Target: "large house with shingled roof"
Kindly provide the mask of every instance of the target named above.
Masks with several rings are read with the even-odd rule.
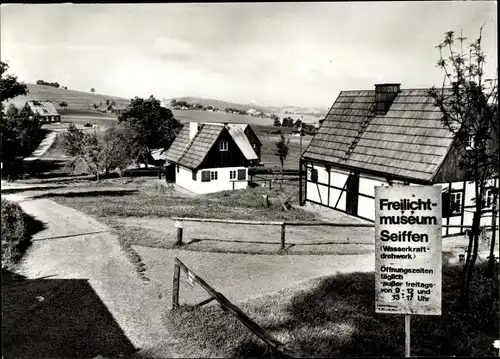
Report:
[[[459,166],[458,152],[454,136],[442,123],[443,114],[428,94],[428,89],[400,89],[400,84],[378,84],[374,90],[342,91],[300,159],[300,168],[305,168],[307,174],[300,180],[300,204],[313,203],[371,221],[375,220],[374,187],[395,184],[422,185],[437,185],[442,187],[443,199],[443,225],[455,225],[459,228],[443,227],[443,235],[451,235],[465,232],[464,225],[471,226],[474,207],[474,184],[466,180],[464,172]],[[492,210],[493,190],[489,189],[483,201],[484,211]],[[491,225],[492,217],[484,216],[481,220],[483,225]],[[498,188],[498,178],[490,180],[489,185],[493,188]]]
[[[29,111],[32,116],[38,116],[41,120],[42,123],[60,122],[61,119],[59,114],[52,102],[46,101],[26,101],[25,108],[29,110]]]
[[[248,166],[259,165],[259,155],[257,155],[256,150],[260,153],[260,142],[249,125],[245,125],[189,122],[189,126],[185,125],[164,155],[167,163],[166,179],[175,183],[195,193],[199,194],[247,188],[248,183]]]

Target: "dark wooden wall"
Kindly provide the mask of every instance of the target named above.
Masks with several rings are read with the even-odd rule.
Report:
[[[248,166],[248,162],[243,154],[229,133],[227,129],[223,129],[219,137],[216,141],[213,146],[209,151],[205,159],[202,163],[197,169],[214,168]],[[228,151],[220,151],[219,141],[228,141]]]
[[[445,159],[438,171],[433,182],[436,183],[459,182],[465,180],[465,170],[461,169],[459,163],[460,159],[459,149],[456,140],[452,146]]]
[[[261,156],[261,149],[262,145],[260,141],[253,130],[250,126],[247,126],[244,132],[253,148],[254,144],[255,145],[254,152],[255,150],[260,162]]]

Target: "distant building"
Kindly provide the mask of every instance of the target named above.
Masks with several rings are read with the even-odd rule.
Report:
[[[162,153],[155,154],[158,159],[166,159],[167,165],[166,179],[198,194],[246,188],[248,184],[248,167],[259,163],[259,158],[246,134],[251,134],[253,131],[234,124],[200,123],[192,122],[182,129],[164,156]]]
[[[25,105],[25,109],[29,110],[31,116],[37,116],[41,118],[41,122],[44,123],[60,122],[60,115],[51,102],[47,101],[42,101],[40,102],[35,100],[33,101],[28,101]]]

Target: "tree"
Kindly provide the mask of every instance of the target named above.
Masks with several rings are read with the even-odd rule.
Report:
[[[110,100],[108,99],[105,100],[105,105],[108,106],[110,105]]]
[[[3,167],[2,172],[8,175],[9,180],[15,178],[17,167],[15,162],[17,157],[29,154],[34,142],[38,140],[40,136],[40,123],[37,117],[30,117],[26,110],[19,110],[11,104],[4,115],[3,101],[9,100],[21,95],[26,95],[28,92],[27,86],[23,83],[19,83],[16,76],[7,73],[9,67],[8,63],[1,61],[0,66],[0,123],[1,145],[1,158]]]
[[[113,106],[117,105],[115,104],[117,103],[113,100],[111,100],[110,104]]]
[[[126,108],[122,111],[118,117],[119,123],[126,123],[125,128],[131,141],[132,150],[134,157],[137,161],[142,160],[147,165],[151,150],[159,148],[168,149],[182,127],[181,123],[175,119],[171,110],[161,106],[161,102],[152,96],[146,99],[135,97]]]
[[[275,118],[273,122],[273,126],[278,127],[282,126],[281,125],[280,119],[278,118],[279,117]]]
[[[282,191],[284,176],[284,161],[285,161],[289,151],[289,143],[290,139],[289,138],[285,138],[285,136],[281,130],[280,129],[279,135],[280,133],[280,138],[276,143],[276,145],[277,149],[275,154],[279,157],[280,163],[281,180],[280,185],[280,191]]]
[[[454,31],[448,31],[445,35],[444,41],[436,46],[439,51],[439,59],[436,65],[444,71],[443,83],[440,89],[434,87],[428,92],[443,113],[443,123],[454,135],[459,155],[459,165],[463,170],[468,180],[474,182],[474,210],[472,228],[468,233],[469,241],[462,277],[460,300],[463,305],[467,305],[470,286],[478,253],[481,217],[483,213],[482,203],[489,180],[498,175],[498,120],[497,116],[498,96],[498,79],[490,80],[484,78],[484,70],[485,57],[481,43],[483,26],[481,27],[478,38],[463,49],[466,38],[462,35],[456,39]],[[492,242],[490,261],[494,260],[493,250],[494,244]],[[497,195],[494,195],[494,204],[497,200]]]
[[[173,98],[170,102],[171,107],[173,108],[177,106],[178,104],[176,100],[174,99]]]
[[[1,102],[17,97],[17,96],[26,95],[28,92],[27,86],[23,83],[19,83],[16,76],[7,74],[9,66],[7,62],[0,61],[0,74],[1,78],[0,83],[0,98]]]
[[[65,109],[69,106],[68,105],[67,102],[63,101],[60,103],[59,102],[59,106]]]
[[[95,93],[95,89],[93,88],[91,88],[90,91],[91,93]]]
[[[104,165],[104,170],[106,174],[112,171],[117,171],[121,178],[126,168],[132,163],[132,155],[128,133],[123,123],[109,127],[105,132],[102,138],[101,159]]]
[[[68,130],[62,134],[62,146],[66,154],[72,158],[71,166],[74,168],[78,161],[83,161],[94,175],[96,175],[96,180],[99,180],[101,173],[107,174],[112,171],[117,171],[121,176],[126,168],[132,161],[131,152],[127,138],[127,134],[123,124],[111,127],[106,130],[104,134],[100,134],[96,131],[88,133],[76,128],[74,124],[70,124]]]
[[[284,127],[293,127],[293,119],[290,117],[284,117],[281,126]]]

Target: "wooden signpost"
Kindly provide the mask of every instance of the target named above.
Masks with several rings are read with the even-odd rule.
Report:
[[[441,315],[442,229],[441,188],[436,186],[393,186],[389,187],[377,186],[375,190],[375,291],[376,298],[375,305],[375,313],[388,314],[405,314],[405,356],[410,357],[410,315]]]

